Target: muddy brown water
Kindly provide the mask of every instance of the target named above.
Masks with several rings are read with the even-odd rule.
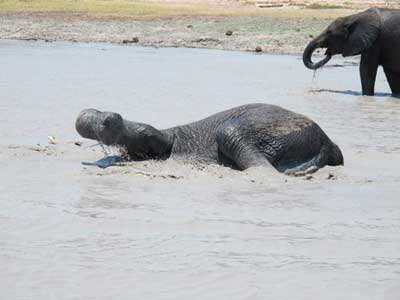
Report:
[[[0,265],[0,291],[3,299],[361,299],[400,299],[400,100],[388,96],[389,89],[381,71],[378,76],[376,97],[361,97],[356,60],[333,59],[335,67],[322,69],[313,79],[313,73],[303,67],[300,57],[190,49],[159,49],[112,45],[0,41]],[[74,120],[81,109],[89,107],[120,112],[124,117],[163,128],[196,120],[224,109],[250,102],[265,102],[279,105],[306,115],[314,119],[342,149],[345,159],[345,167],[325,168],[308,179],[283,176],[272,170],[235,171],[218,166],[204,166],[174,161],[137,163],[108,169],[84,168],[79,162],[100,159],[102,154],[98,147],[89,147],[93,142],[85,140],[80,148],[73,141],[81,141],[74,129]],[[48,145],[47,135],[56,136],[58,145]]]

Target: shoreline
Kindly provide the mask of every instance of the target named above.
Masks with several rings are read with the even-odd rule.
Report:
[[[337,16],[352,13],[348,10],[316,11],[314,17],[310,17],[310,12],[298,11],[291,9],[266,10],[262,15],[243,14],[226,16],[218,15],[208,15],[149,17],[143,18],[136,16],[125,17],[105,16],[95,16],[82,13],[65,12],[61,13],[48,13],[40,12],[30,13],[0,12],[0,39],[7,40],[41,40],[47,42],[59,41],[91,43],[95,42],[117,44],[131,44],[149,47],[201,48],[237,51],[255,52],[257,47],[259,52],[275,54],[301,54],[306,44],[310,41],[312,37],[318,34]]]

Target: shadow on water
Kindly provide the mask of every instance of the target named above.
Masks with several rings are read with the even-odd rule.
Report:
[[[343,63],[339,63],[327,65],[323,66],[323,68],[336,68],[351,67],[358,66],[359,63],[358,62],[350,61],[344,61]]]
[[[314,90],[310,90],[311,93],[321,93],[325,92],[338,94],[356,96],[363,96],[361,92],[350,90],[341,90],[323,89],[318,89]],[[396,95],[389,93],[375,93],[374,97],[389,97],[400,98],[400,95]]]

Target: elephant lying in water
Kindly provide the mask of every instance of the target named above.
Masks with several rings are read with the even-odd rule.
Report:
[[[82,110],[76,121],[76,129],[82,137],[96,140],[107,145],[116,145],[126,148],[130,159],[138,160],[177,158],[192,159],[202,162],[211,163],[217,163],[241,170],[257,166],[272,166],[281,172],[292,174],[309,170],[316,170],[326,165],[334,166],[343,164],[343,156],[338,146],[334,144],[316,123],[306,117],[273,105],[263,104],[248,104],[220,112],[202,120],[193,123],[164,130],[158,130],[149,125],[125,120],[119,114],[111,112],[103,112],[93,109]]]
[[[303,61],[306,67],[314,70],[319,68],[328,62],[333,55],[340,54],[345,57],[361,54],[360,73],[363,95],[374,95],[374,90],[377,71],[379,65],[382,65],[386,76],[393,94],[398,96],[400,92],[400,10],[372,8],[363,12],[345,17],[339,18],[329,25],[327,29],[309,43],[305,49],[303,55]],[[311,62],[311,57],[313,53],[317,48],[327,48],[326,53],[326,57],[317,63]]]

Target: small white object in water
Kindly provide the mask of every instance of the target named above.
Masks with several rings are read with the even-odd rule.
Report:
[[[58,140],[53,136],[48,135],[50,136],[48,136],[49,142],[51,144],[55,144],[53,145],[58,144]]]

